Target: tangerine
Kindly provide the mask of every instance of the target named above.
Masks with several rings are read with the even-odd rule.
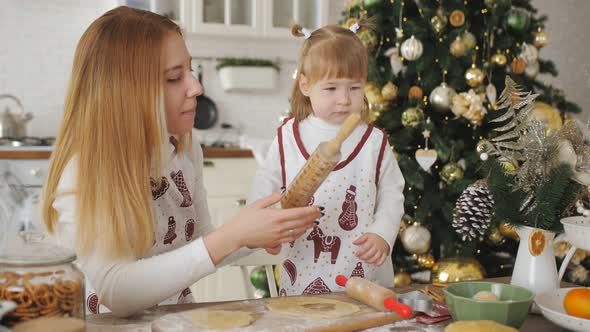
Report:
[[[569,291],[564,298],[563,305],[565,310],[569,315],[586,319],[590,319],[590,288],[576,288]]]

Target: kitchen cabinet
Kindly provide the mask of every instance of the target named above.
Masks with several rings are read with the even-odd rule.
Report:
[[[202,35],[244,36],[272,38],[291,38],[289,27],[291,23],[296,22],[309,29],[316,29],[326,24],[328,20],[329,8],[329,1],[323,0],[142,0],[125,0],[122,4],[155,12],[170,17],[182,26],[186,32]]]

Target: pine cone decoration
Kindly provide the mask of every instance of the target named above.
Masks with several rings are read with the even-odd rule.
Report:
[[[456,232],[461,236],[463,241],[471,241],[478,236],[482,236],[489,227],[492,219],[492,211],[494,204],[493,198],[488,188],[486,180],[479,180],[466,188],[462,193],[456,203],[453,215],[453,220],[452,225]]]

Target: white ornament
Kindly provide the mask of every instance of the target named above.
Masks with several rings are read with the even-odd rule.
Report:
[[[455,90],[444,82],[432,91],[429,97],[429,100],[434,109],[440,112],[444,112],[450,108],[452,101],[452,99],[456,94]]]
[[[430,149],[418,149],[415,153],[415,158],[418,163],[424,171],[429,171],[431,166],[436,162],[437,158],[437,152],[434,150]]]
[[[402,70],[403,68],[403,64],[401,58],[400,60],[399,52],[399,48],[397,47],[391,47],[383,54],[388,57],[389,57],[390,61],[391,68],[394,75],[398,75]]]
[[[492,108],[495,108],[496,103],[497,99],[497,91],[495,86],[491,83],[486,87],[486,96],[489,102],[492,106]]]
[[[533,45],[525,43],[523,43],[521,48],[521,52],[520,57],[524,60],[527,65],[537,62],[539,53],[537,48]]]
[[[403,42],[401,46],[401,53],[404,58],[410,61],[413,61],[417,59],[422,55],[423,51],[423,46],[421,41],[417,39],[412,35],[411,37]]]
[[[489,157],[488,154],[484,152],[485,153],[481,153],[480,158],[482,161],[486,161]]]
[[[527,65],[525,68],[524,75],[528,78],[535,78],[539,72],[540,68],[539,62],[537,61],[535,61],[535,62],[527,64]]]
[[[417,254],[422,254],[426,253],[430,249],[431,235],[430,231],[426,228],[418,223],[414,223],[413,225],[407,227],[401,236],[402,244],[406,251],[410,253]]]

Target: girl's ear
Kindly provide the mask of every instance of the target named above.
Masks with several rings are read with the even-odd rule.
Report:
[[[307,97],[309,96],[309,90],[310,88],[308,80],[303,74],[300,74],[299,77],[299,88],[302,94]]]

